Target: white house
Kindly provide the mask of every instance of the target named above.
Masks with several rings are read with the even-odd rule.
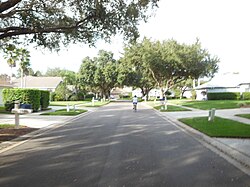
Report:
[[[206,100],[207,98],[207,93],[211,93],[230,92],[239,92],[241,93],[246,92],[250,92],[250,76],[245,76],[238,73],[224,73],[226,74],[218,75],[215,77],[210,81],[195,88],[197,97],[195,98],[198,100]]]

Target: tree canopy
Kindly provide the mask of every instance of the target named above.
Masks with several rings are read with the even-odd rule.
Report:
[[[85,85],[90,88],[91,91],[95,92],[99,92],[102,98],[107,98],[110,96],[110,92],[113,87],[117,84],[117,79],[118,73],[117,69],[118,65],[116,60],[113,57],[113,53],[108,51],[100,50],[97,57],[91,59],[87,56],[83,61],[79,71],[79,76],[81,84]]]
[[[43,46],[52,49],[58,49],[61,43],[65,45],[71,42],[79,42],[93,45],[97,39],[103,39],[109,41],[111,36],[119,33],[123,35],[126,40],[137,38],[139,35],[137,27],[140,21],[142,20],[146,21],[149,16],[148,10],[156,7],[159,0],[130,0],[132,1],[116,0],[111,1],[105,0],[44,0],[7,0],[5,1],[0,1],[0,43],[3,43],[10,39],[16,39],[22,35],[26,35],[25,40],[30,43],[35,43],[39,46]]]
[[[216,56],[212,56],[207,50],[202,48],[198,39],[194,44],[190,45],[185,44],[181,44],[174,40],[173,39],[161,42],[157,41],[153,42],[146,38],[140,43],[136,43],[126,49],[124,54],[126,62],[132,61],[139,66],[144,69],[144,72],[148,72],[148,76],[154,79],[156,86],[162,90],[162,95],[168,91],[172,87],[181,81],[186,80],[190,78],[195,79],[206,76],[210,77],[214,75],[214,73],[218,71],[218,64],[219,60]]]

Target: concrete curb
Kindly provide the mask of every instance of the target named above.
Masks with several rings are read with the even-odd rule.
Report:
[[[214,138],[212,138],[204,134],[199,131],[192,128],[174,118],[167,116],[150,106],[146,105],[144,106],[152,108],[160,117],[161,117],[186,133],[190,135],[205,146],[227,160],[229,162],[250,176],[250,157],[247,155],[225,144]]]
[[[7,141],[0,143],[0,154],[5,152],[18,146],[28,141],[45,133],[51,130],[53,130],[57,128],[61,127],[73,121],[78,119],[83,116],[87,115],[93,112],[94,111],[87,111],[87,112],[80,114],[71,118],[65,119],[67,120],[60,122],[62,123],[54,123],[39,129],[32,132],[16,138],[9,141]]]

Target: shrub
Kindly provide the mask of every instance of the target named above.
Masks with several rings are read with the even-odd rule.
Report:
[[[16,101],[14,100],[18,100],[21,102],[19,103],[31,104],[34,111],[38,111],[38,110],[40,106],[40,100],[41,94],[40,90],[32,89],[22,89],[16,88],[14,89],[4,89],[3,92],[3,97],[4,103],[11,102]]]
[[[51,92],[50,95],[50,101],[55,101],[56,92],[55,94],[55,92]]]
[[[244,92],[243,95],[243,99],[246,100],[250,100],[250,92]]]
[[[5,110],[11,112],[11,111],[14,107],[14,101],[7,101],[6,103],[5,101],[4,107],[5,105]]]
[[[50,93],[49,91],[42,90],[40,91],[41,93],[40,103],[41,105],[41,110],[43,110],[47,109],[49,105]]]
[[[223,92],[219,93],[207,93],[207,96],[208,100],[239,100],[240,98],[241,97],[239,92]]]
[[[78,101],[78,98],[76,94],[75,95],[71,95],[69,99],[69,101]]]
[[[193,89],[191,92],[192,96],[190,97],[194,100],[195,100],[197,96],[196,91]]]

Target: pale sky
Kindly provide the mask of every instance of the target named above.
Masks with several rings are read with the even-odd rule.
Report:
[[[154,40],[165,40],[173,38],[174,39],[181,43],[194,43],[197,37],[199,38],[203,48],[206,48],[212,55],[216,55],[220,58],[219,71],[220,73],[229,72],[240,72],[245,74],[249,72],[250,64],[249,46],[250,44],[250,29],[249,25],[250,13],[249,9],[250,5],[250,0],[161,0],[159,4],[159,9],[155,12],[155,16],[151,18],[148,23],[141,24],[139,28],[142,39],[145,36]],[[106,44],[100,40],[97,44],[95,48],[89,48],[88,46],[72,45],[67,49],[60,50],[59,54],[46,51],[36,50],[30,47],[31,55],[31,66],[34,71],[39,70],[44,73],[45,73],[48,67],[50,68],[59,67],[63,69],[73,70],[77,72],[79,69],[83,58],[87,56],[93,57],[97,55],[98,50],[102,49],[114,52],[116,58],[119,57],[123,47],[122,41],[119,37],[115,37],[112,44]],[[3,63],[3,59],[0,59],[0,74],[10,72],[10,68],[8,67],[7,63]]]

